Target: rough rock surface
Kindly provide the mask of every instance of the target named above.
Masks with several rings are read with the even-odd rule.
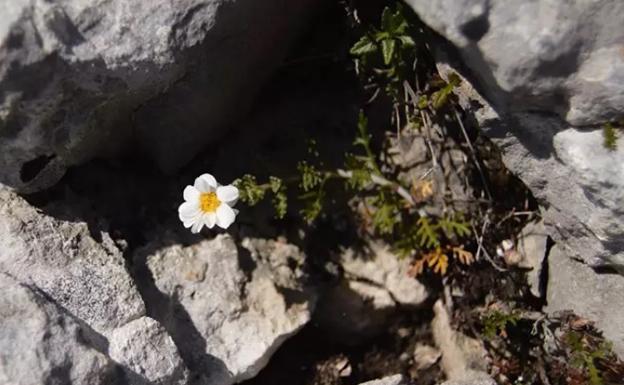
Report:
[[[335,338],[345,343],[357,343],[384,331],[390,318],[397,310],[399,306],[410,306],[415,307],[423,304],[428,299],[428,293],[424,285],[417,280],[408,275],[409,261],[400,259],[390,252],[387,245],[379,243],[370,243],[368,252],[362,254],[349,249],[342,254],[339,262],[344,272],[344,276],[340,282],[325,293],[315,316],[324,328]]]
[[[165,170],[173,170],[189,160],[242,112],[253,96],[255,90],[279,61],[288,45],[313,8],[315,1],[191,0],[130,3],[122,0],[100,1],[69,0],[61,2],[20,0],[3,2],[0,24],[0,183],[26,191],[33,191],[55,184],[67,167],[97,156],[114,154],[135,141]]]
[[[559,245],[555,245],[551,250],[548,256],[548,263],[549,275],[547,287],[547,311],[552,312],[564,310],[574,310],[578,315],[595,322],[597,327],[602,330],[606,338],[613,342],[614,349],[620,357],[624,357],[624,329],[621,324],[624,319],[624,298],[621,293],[624,286],[624,277],[616,274],[596,274],[593,269],[578,261],[571,259]]]
[[[94,385],[121,384],[122,378],[113,361],[100,352],[86,344],[79,325],[56,305],[49,301],[37,290],[18,282],[8,275],[0,272],[0,383],[7,385],[75,384]]]
[[[481,97],[465,83],[461,89],[464,107],[474,114],[480,127],[503,151],[504,162],[510,170],[521,178],[547,210],[544,217],[554,239],[563,241],[574,255],[592,264],[624,264],[624,139],[620,137],[617,151],[609,151],[604,147],[600,126],[607,121],[620,119],[624,114],[624,30],[620,27],[624,4],[617,0],[598,2],[573,1],[564,3],[553,1],[539,2],[486,0],[441,1],[407,0],[424,21],[454,45],[451,54],[458,53],[462,63],[458,64],[439,54],[440,62],[449,62],[466,76],[485,97]]]
[[[589,125],[624,116],[624,93],[621,88],[624,81],[624,31],[621,27],[621,16],[624,12],[624,3],[618,0],[591,2],[580,0],[569,1],[479,0],[445,0],[433,2],[426,0],[407,0],[424,22],[446,38],[458,48],[464,62],[473,72],[487,97],[503,109],[516,112],[544,111],[558,114],[573,125]]]
[[[22,198],[4,188],[0,188],[0,271],[8,273],[23,283],[31,284],[39,289],[74,316],[84,322],[98,334],[105,334],[145,314],[145,307],[137,289],[125,268],[122,254],[108,234],[100,232],[101,242],[93,238],[86,223],[57,219],[41,213]]]
[[[488,354],[483,345],[483,342],[469,337],[452,329],[450,322],[450,316],[447,309],[439,299],[434,305],[434,318],[431,323],[434,340],[442,355],[441,360],[441,366],[448,380],[447,385],[495,385],[496,383],[492,378],[487,375],[487,360]]]
[[[136,286],[125,268],[122,253],[106,232],[94,236],[85,222],[58,219],[42,213],[16,194],[4,188],[0,188],[0,272],[9,274],[22,284],[31,286],[65,312],[67,318],[80,325],[80,332],[85,344],[109,355],[123,367],[130,384],[142,384],[147,380],[160,384],[176,384],[185,374],[181,359],[165,330],[154,321],[145,318],[145,307]],[[88,365],[81,361],[82,355],[76,355],[69,362],[74,366]],[[138,365],[138,354],[142,354],[147,360]],[[132,350],[124,346],[131,338]],[[72,214],[67,206],[63,211],[67,216]],[[40,365],[29,360],[28,365]],[[155,364],[156,359],[163,360]]]
[[[302,270],[303,256],[296,247],[276,241],[245,239],[240,250],[229,236],[221,235],[212,240],[206,240],[188,247],[175,245],[150,253],[148,249],[138,253],[136,259],[138,265],[146,264],[153,286],[144,290],[155,307],[153,311],[174,338],[191,370],[205,375],[199,382],[203,384],[231,384],[254,376],[268,361],[273,352],[290,336],[308,322],[315,303],[315,294],[303,285],[305,276]]]
[[[407,382],[403,376],[399,374],[391,376],[390,376],[375,380],[359,384],[361,385],[403,385],[407,384]]]
[[[542,283],[544,261],[546,257],[548,238],[544,224],[542,220],[528,223],[522,230],[518,237],[517,249],[522,259],[519,264],[520,267],[530,269],[527,275],[527,280],[532,294],[537,297],[543,297],[545,293],[545,286],[543,281]]]
[[[135,374],[146,380],[151,384],[160,385],[186,385],[188,378],[188,370],[183,362],[173,341],[164,328],[156,321],[148,317],[142,317],[114,330],[110,336],[108,353],[113,360],[124,364],[131,374]]]
[[[440,385],[496,385],[496,382],[490,377],[484,374],[476,374],[466,378],[458,380],[448,380]]]

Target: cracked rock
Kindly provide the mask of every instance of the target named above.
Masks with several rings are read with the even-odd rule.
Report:
[[[135,374],[155,385],[182,385],[187,384],[188,370],[183,362],[173,341],[164,328],[156,321],[148,317],[142,317],[114,330],[109,339],[110,343],[108,352],[111,358],[118,362],[123,363],[131,374]]]
[[[121,151],[135,150],[138,144],[162,170],[172,171],[189,161],[206,145],[216,140],[250,103],[256,91],[279,63],[288,47],[315,8],[317,0],[296,1],[198,0],[131,2],[123,0],[95,1],[71,0],[59,2],[40,0],[3,1],[0,25],[0,182],[24,192],[38,191],[56,183],[68,167],[101,156],[116,157]]]
[[[376,335],[384,331],[391,316],[401,307],[416,307],[424,303],[428,296],[426,288],[416,279],[408,275],[409,261],[402,259],[391,253],[387,246],[379,243],[371,243],[367,253],[357,253],[350,248],[341,255],[340,263],[344,271],[344,278],[327,292],[321,301],[316,316],[321,324],[332,336],[346,343],[353,344]]]
[[[20,197],[4,188],[0,188],[0,271],[8,273],[21,282],[35,286],[71,314],[89,326],[96,333],[104,335],[145,314],[145,307],[133,281],[125,269],[123,255],[106,232],[100,232],[101,243],[92,236],[85,222],[59,219],[43,214]]]
[[[281,344],[308,322],[315,303],[316,294],[304,286],[305,276],[302,271],[303,255],[296,247],[281,242],[247,239],[243,243],[244,247],[238,249],[232,238],[226,235],[219,235],[215,239],[203,241],[187,247],[175,245],[151,253],[146,250],[136,256],[139,264],[145,263],[151,277],[147,279],[144,291],[153,298],[149,301],[155,306],[153,312],[170,332],[191,370],[204,375],[198,382],[204,384],[232,384],[252,377],[267,364],[270,357]]]
[[[0,272],[0,383],[7,385],[35,385],[48,384],[71,385],[106,385],[123,384],[121,372],[117,370],[116,364],[105,355],[87,344],[82,333],[80,325],[37,290],[18,282],[7,274]]]
[[[563,248],[557,244],[550,251],[548,258],[548,268],[549,274],[547,286],[547,304],[546,311],[550,313],[565,310],[572,310],[577,314],[590,320],[595,321],[596,325],[613,344],[614,351],[620,356],[624,356],[624,329],[621,324],[624,319],[624,277],[617,274],[597,274],[591,267],[576,260],[571,259]]]
[[[487,375],[487,352],[483,346],[483,342],[469,337],[456,331],[451,327],[450,320],[450,316],[444,304],[439,299],[434,305],[434,318],[431,323],[434,340],[441,353],[441,367],[445,374],[448,380],[444,385],[496,385],[495,381]]]
[[[78,324],[85,343],[106,354],[119,363],[124,370],[129,384],[144,385],[146,380],[159,384],[178,384],[184,373],[180,357],[167,333],[156,321],[145,318],[145,306],[134,282],[126,270],[122,253],[107,233],[92,234],[87,224],[71,216],[72,208],[63,205],[61,210],[69,219],[60,219],[44,214],[14,193],[2,187],[0,191],[0,273],[7,273],[23,284],[37,289],[40,294],[60,308],[72,322]],[[67,365],[78,366],[82,365],[80,354],[68,358]],[[23,364],[37,367],[43,364],[28,360]],[[138,363],[138,358],[146,358],[145,362]],[[132,346],[125,346],[131,340]]]
[[[397,375],[389,376],[380,379],[364,382],[366,383],[362,383],[359,385],[405,385],[409,383],[406,380],[402,375],[398,374]]]

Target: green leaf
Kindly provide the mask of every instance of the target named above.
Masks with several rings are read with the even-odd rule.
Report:
[[[310,191],[320,184],[322,179],[321,173],[313,166],[304,161],[298,162],[297,169],[301,174],[301,178],[300,187],[306,192]]]
[[[383,56],[384,64],[388,65],[391,63],[394,56],[396,45],[396,40],[392,39],[386,39],[381,41],[382,47],[382,52]]]
[[[364,36],[350,48],[350,54],[357,56],[363,56],[374,52],[377,50],[377,46],[368,36]]]
[[[464,221],[460,214],[453,217],[447,217],[439,219],[438,222],[439,225],[449,238],[451,238],[454,236],[461,237],[465,237],[471,234],[470,224],[468,222]]]
[[[305,202],[304,208],[300,212],[308,224],[313,222],[320,214],[322,210],[323,206],[323,198],[324,196],[322,192],[318,192],[320,193],[316,194],[316,199],[310,199]]]
[[[282,188],[283,184],[282,180],[280,178],[272,176],[270,176],[269,179],[269,185],[273,193],[276,193]]]
[[[385,8],[382,14],[381,25],[382,30],[390,33],[395,35],[404,33],[404,32],[408,25],[407,21],[403,14],[403,7],[398,3],[394,11],[393,11],[388,7]]]
[[[603,137],[604,141],[603,143],[604,147],[611,151],[615,151],[617,148],[617,140],[618,138],[616,130],[611,123],[608,123],[603,126]]]
[[[449,80],[447,84],[441,89],[435,92],[432,96],[432,104],[433,108],[437,110],[444,106],[447,102],[449,97],[454,89],[460,84],[461,80],[458,75],[453,73],[448,76]]]
[[[264,198],[265,194],[265,189],[258,185],[255,176],[247,174],[242,177],[236,180],[232,183],[239,189],[239,195],[241,201],[250,205],[251,206],[255,205]]]
[[[373,227],[381,234],[390,234],[393,232],[395,225],[399,222],[396,206],[389,202],[383,202],[383,204],[377,208],[373,215]]]
[[[279,219],[281,219],[286,215],[288,206],[287,203],[286,187],[281,179],[273,176],[269,177],[269,186],[273,194],[272,203],[276,212],[275,216]]]
[[[408,48],[413,47],[415,47],[416,44],[412,38],[413,37],[411,37],[407,35],[401,35],[397,37],[400,41],[403,46]]]
[[[381,22],[381,27],[383,31],[393,31],[394,15],[393,15],[391,10],[389,7],[385,7],[382,13]]]
[[[287,201],[287,197],[286,193],[284,189],[276,192],[272,200],[273,205],[276,211],[276,217],[281,220],[286,215],[288,206]]]
[[[420,247],[431,248],[440,246],[440,242],[437,234],[436,227],[429,222],[428,218],[423,216],[424,217],[420,217],[416,224],[417,226],[416,236]]]

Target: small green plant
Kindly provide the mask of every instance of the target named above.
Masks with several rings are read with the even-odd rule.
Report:
[[[271,201],[275,210],[275,216],[280,219],[285,217],[288,207],[288,202],[286,186],[282,179],[274,176],[269,177],[268,183],[259,184],[255,176],[247,174],[242,177],[234,181],[233,185],[237,187],[239,191],[239,199],[250,206],[254,206],[264,199],[268,193],[272,193],[272,197]]]
[[[387,92],[394,93],[410,71],[410,67],[415,57],[415,50],[416,44],[413,38],[407,16],[402,5],[398,2],[394,8],[386,7],[383,11],[379,28],[372,27],[352,46],[350,53],[356,57],[356,65],[365,73],[374,74],[374,78],[387,84]]]
[[[518,321],[521,319],[517,311],[505,312],[497,310],[491,310],[482,317],[483,327],[483,334],[487,339],[491,340],[498,335],[505,336],[508,325],[516,326]]]
[[[603,126],[603,137],[604,141],[603,142],[604,147],[611,151],[617,150],[617,145],[618,133],[616,128],[613,124],[609,122]]]
[[[451,207],[446,207],[442,215],[427,214],[422,208],[434,193],[433,181],[428,179],[409,181],[400,178],[399,166],[393,163],[388,155],[388,141],[373,142],[373,136],[369,130],[369,123],[364,111],[359,111],[352,150],[346,154],[341,168],[327,168],[319,159],[320,154],[315,150],[312,159],[298,161],[296,176],[282,179],[274,176],[264,183],[259,183],[254,176],[246,175],[234,182],[240,191],[240,200],[252,206],[270,196],[278,219],[287,216],[289,201],[296,198],[299,216],[308,224],[313,224],[335,200],[336,194],[342,197],[359,222],[358,230],[363,237],[381,238],[388,242],[397,255],[414,259],[413,275],[418,275],[427,268],[440,275],[445,275],[452,260],[465,265],[471,264],[475,257],[463,247],[471,235],[472,224],[462,214]],[[368,85],[373,85],[377,92],[385,92],[393,102],[396,111],[391,119],[399,126],[401,120],[411,127],[422,125],[420,109],[433,113],[448,104],[453,90],[459,83],[459,76],[450,76],[447,83],[436,77],[437,83],[428,85],[419,98],[406,96],[411,93],[410,82],[414,82],[417,47],[414,37],[418,32],[411,20],[412,14],[407,12],[399,2],[383,10],[379,27],[363,26],[363,34],[349,50],[355,58],[357,71]]]
[[[591,344],[585,335],[581,332],[573,330],[569,330],[564,334],[563,339],[570,351],[571,360],[570,363],[574,367],[585,372],[591,385],[603,385],[604,383],[600,371],[596,365],[596,360],[604,359],[612,355],[612,348],[610,342],[601,341],[596,344]]]

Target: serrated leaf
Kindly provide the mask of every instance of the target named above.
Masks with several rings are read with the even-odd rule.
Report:
[[[377,50],[377,46],[368,36],[364,36],[350,48],[350,54],[357,56],[361,56],[369,54],[374,52]]]
[[[448,267],[448,256],[444,253],[442,251],[440,247],[436,247],[434,250],[428,253],[424,257],[428,264],[429,268],[433,268],[433,271],[441,275],[445,275]]]
[[[394,15],[393,15],[392,11],[389,7],[385,7],[382,13],[381,20],[381,27],[383,31],[387,31],[388,32],[393,30]]]
[[[392,39],[386,39],[381,41],[384,64],[389,65],[392,61],[395,52],[396,44],[396,40]]]
[[[407,35],[401,35],[397,37],[400,41],[403,46],[408,48],[415,47],[416,44],[412,38],[413,37],[411,37]]]
[[[416,236],[419,244],[421,247],[428,248],[439,247],[440,243],[435,227],[429,221],[427,217],[420,217],[416,224],[417,226]]]
[[[381,25],[382,30],[396,35],[404,33],[404,32],[408,25],[402,12],[403,10],[402,6],[398,3],[394,11],[387,7],[383,10],[382,14]]]
[[[453,250],[452,248],[454,258],[459,260],[462,264],[467,265],[471,265],[474,261],[474,257],[472,253],[466,250],[462,247],[453,247]]]
[[[277,192],[276,192],[273,198],[272,202],[276,212],[276,217],[279,219],[283,219],[287,212],[287,197],[286,193],[283,189]]]
[[[269,179],[269,184],[272,192],[275,193],[276,193],[281,189],[282,185],[282,180],[279,178],[272,176],[270,176]]]

